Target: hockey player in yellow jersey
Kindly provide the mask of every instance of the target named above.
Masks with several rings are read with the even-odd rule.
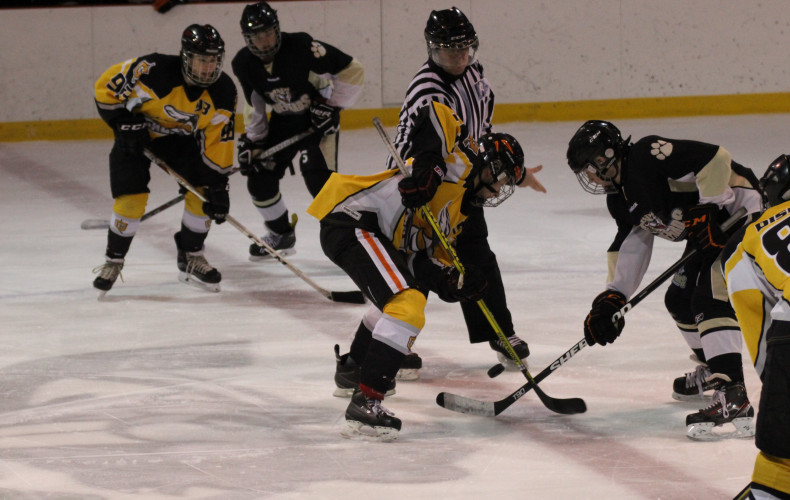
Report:
[[[409,353],[425,321],[424,312],[428,292],[432,291],[445,301],[477,301],[487,287],[486,275],[473,267],[468,267],[460,286],[458,273],[418,209],[404,207],[404,199],[409,197],[410,178],[405,178],[396,170],[388,170],[371,176],[356,176],[333,173],[307,211],[321,221],[320,241],[325,254],[347,273],[372,303],[363,321],[373,326],[369,335],[357,331],[349,355],[355,360],[359,384],[345,413],[346,425],[342,433],[346,437],[369,435],[380,440],[396,439],[402,422],[380,405],[405,357]],[[496,206],[512,194],[514,188],[526,175],[522,149],[513,137],[502,133],[487,134],[471,146],[478,154],[470,158],[456,146],[468,138],[462,122],[448,106],[432,102],[428,119],[441,124],[444,132],[444,158],[416,156],[409,161],[408,169],[415,163],[428,161],[440,172],[441,182],[427,204],[451,244],[461,232],[470,208],[474,206]]]
[[[745,227],[729,241],[723,253],[723,259],[728,293],[752,359],[763,384],[756,423],[755,444],[760,451],[756,459],[751,483],[735,499],[790,500],[790,248],[788,244],[790,231],[790,189],[790,157],[781,154],[770,166],[761,180],[770,208],[755,222]]]
[[[143,153],[146,148],[168,163],[172,168],[201,190],[208,201],[203,204],[193,193],[187,193],[180,231],[175,234],[179,280],[208,291],[219,291],[221,275],[203,256],[204,245],[212,220],[222,224],[229,209],[228,178],[234,158],[234,117],[237,95],[234,83],[222,69],[225,50],[223,41],[216,29],[209,25],[191,24],[182,33],[180,55],[153,53],[116,64],[104,72],[95,83],[95,99],[100,116],[113,129],[115,140],[109,158],[111,191],[114,201],[104,263],[93,271],[98,273],[93,284],[103,296],[111,288],[118,277],[148,201],[150,174],[150,162]]]

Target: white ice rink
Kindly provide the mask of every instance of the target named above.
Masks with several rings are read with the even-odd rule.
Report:
[[[569,417],[550,413],[531,392],[494,419],[454,413],[437,406],[434,399],[441,390],[488,400],[500,399],[525,382],[520,372],[507,372],[492,381],[485,373],[497,360],[487,345],[469,345],[459,306],[430,298],[426,325],[415,347],[425,362],[420,381],[398,383],[397,394],[384,404],[404,421],[399,440],[393,443],[352,442],[338,436],[347,400],[333,397],[334,343],[345,352],[366,306],[331,303],[279,263],[249,263],[246,238],[227,223],[211,229],[206,256],[223,274],[221,294],[205,293],[178,282],[173,234],[179,227],[181,204],[142,223],[126,260],[123,277],[100,303],[90,270],[102,263],[107,232],[80,230],[81,220],[109,217],[111,210],[107,165],[111,141],[0,143],[0,499],[280,499],[616,499],[707,500],[732,498],[749,480],[756,451],[753,440],[694,442],[685,437],[684,417],[702,405],[676,402],[670,397],[672,380],[693,368],[687,347],[663,307],[663,286],[628,314],[624,333],[613,346],[586,348],[540,384],[553,397],[584,397],[589,412]],[[602,198],[584,193],[564,161],[566,144],[580,122],[502,124],[497,128],[521,139],[529,165],[544,164],[540,177],[549,194],[520,190],[501,207],[487,210],[492,242],[502,269],[517,333],[530,343],[530,369],[534,375],[584,336],[580,327],[593,297],[604,288],[606,251],[615,230]],[[698,139],[721,144],[759,176],[777,155],[790,152],[790,115],[615,121],[625,135]],[[310,198],[300,178],[287,176],[281,185],[288,207],[299,215],[297,252],[288,259],[321,286],[333,290],[354,290],[351,281],[324,257],[318,245],[318,223],[304,212]],[[342,132],[341,172],[370,173],[381,170],[387,152],[373,129]],[[263,230],[240,175],[231,180],[231,214],[257,233]],[[177,184],[153,166],[149,209],[177,195]],[[683,246],[659,241],[645,284],[678,259]],[[745,375],[753,405],[759,403],[759,381],[746,356]]]

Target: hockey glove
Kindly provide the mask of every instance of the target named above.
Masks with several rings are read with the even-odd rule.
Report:
[[[125,154],[131,156],[143,154],[143,150],[150,141],[150,137],[144,115],[129,115],[117,119],[114,124],[115,140],[116,146]]]
[[[684,221],[687,231],[687,238],[695,247],[699,251],[705,253],[716,253],[722,250],[727,241],[727,237],[725,233],[721,231],[717,223],[717,216],[719,212],[719,207],[715,204],[704,204],[691,207],[684,212]]]
[[[458,284],[460,275],[459,270],[452,266],[447,266],[442,272],[442,279],[440,283],[440,289],[437,293],[441,299],[447,302],[474,302],[482,298],[487,288],[488,284],[485,274],[480,270],[474,267],[466,268],[464,273],[463,286],[459,289]]]
[[[407,208],[415,208],[420,207],[431,201],[443,179],[444,175],[444,171],[438,164],[431,167],[426,167],[420,168],[413,166],[412,176],[403,178],[398,184],[398,188],[401,195],[403,206]]]
[[[596,343],[602,346],[613,342],[620,334],[624,327],[624,319],[621,315],[617,321],[613,321],[613,317],[627,302],[626,298],[621,292],[610,289],[601,293],[594,300],[590,312],[584,322],[584,333],[588,346]]]
[[[274,166],[274,162],[270,159],[259,160],[255,158],[256,153],[266,149],[266,145],[265,140],[253,141],[247,138],[246,134],[242,134],[239,139],[238,148],[238,154],[239,172],[244,176],[260,173],[264,170],[273,170]]]
[[[229,186],[227,182],[212,186],[207,189],[206,196],[207,201],[203,203],[203,210],[206,215],[218,224],[225,222],[229,209],[230,202],[229,199]]]
[[[311,124],[318,134],[327,135],[337,133],[339,129],[340,117],[340,108],[319,102],[313,102],[310,107]]]

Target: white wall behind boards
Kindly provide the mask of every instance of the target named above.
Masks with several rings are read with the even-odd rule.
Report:
[[[422,32],[430,10],[457,5],[471,18],[481,39],[480,57],[500,103],[523,103],[649,97],[790,92],[788,69],[790,65],[790,11],[785,0],[768,0],[741,2],[722,0],[562,0],[331,0],[327,1],[270,2],[278,10],[283,31],[305,31],[357,57],[367,67],[366,89],[356,108],[399,107],[410,78],[427,57]],[[96,118],[91,89],[97,76],[113,63],[155,51],[176,54],[182,29],[192,22],[213,24],[222,34],[228,49],[226,68],[230,73],[230,59],[243,44],[238,23],[244,2],[232,3],[180,5],[163,15],[154,11],[149,5],[0,10],[0,98],[0,122]]]

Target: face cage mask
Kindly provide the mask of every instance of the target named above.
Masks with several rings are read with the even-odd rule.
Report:
[[[222,68],[224,57],[224,51],[215,55],[200,54],[188,51],[181,51],[182,65],[182,75],[189,84],[202,87],[207,87],[216,82],[219,78],[222,72]],[[201,72],[197,71],[195,61],[197,57],[206,58],[214,58],[216,64],[214,69],[209,75],[201,75]],[[202,64],[209,64],[207,62]]]
[[[611,180],[606,180],[601,177],[599,173],[599,169],[608,170],[617,158],[613,158],[609,162],[602,167],[597,167],[592,163],[588,163],[583,169],[576,173],[577,179],[579,183],[586,192],[596,195],[605,194],[613,194],[618,191],[614,184]],[[597,182],[588,176],[588,172],[596,176],[602,182]]]
[[[475,62],[477,53],[479,46],[479,42],[476,38],[472,43],[467,42],[454,44],[436,43],[428,42],[428,51],[430,59],[438,66],[452,74],[452,70],[457,68],[453,63],[455,58],[461,56],[448,54],[446,50],[468,50],[468,57],[464,69]]]
[[[243,33],[243,37],[248,48],[255,56],[267,63],[272,61],[279,50],[281,45],[281,36],[279,24],[274,25],[261,30],[257,30],[251,33]],[[257,37],[262,34],[263,34],[271,30],[274,30],[276,40],[273,46],[262,49],[255,43]]]
[[[479,186],[476,191],[474,200],[472,201],[473,205],[483,207],[494,207],[498,206],[513,194],[515,190],[516,178],[510,175],[502,169],[502,161],[496,160],[486,167],[492,174],[493,182],[487,183],[482,180],[483,169],[478,177],[479,181]],[[504,175],[507,179],[497,192],[492,186],[502,179]],[[481,193],[481,190],[485,190],[489,193],[498,193],[493,197],[485,198]]]

